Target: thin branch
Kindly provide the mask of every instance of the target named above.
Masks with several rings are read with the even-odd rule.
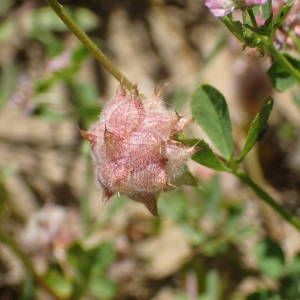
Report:
[[[64,10],[62,5],[55,0],[47,0],[48,4],[50,5],[57,15],[64,23],[77,37],[84,45],[96,58],[104,68],[120,82],[125,87],[130,90],[136,90],[135,85],[130,82],[126,77],[109,59],[97,46],[79,26],[68,16]]]
[[[256,194],[262,200],[270,206],[284,219],[290,224],[298,230],[300,230],[300,220],[296,217],[291,214],[282,206],[278,203],[262,188],[253,181],[246,173],[240,171],[233,174],[238,177],[238,178],[252,189]]]

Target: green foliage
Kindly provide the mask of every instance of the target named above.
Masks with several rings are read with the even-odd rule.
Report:
[[[67,298],[71,296],[72,290],[72,284],[70,280],[67,278],[63,276],[65,275],[55,270],[50,269],[44,276],[44,282],[45,282],[54,290],[56,294],[63,298]]]
[[[279,244],[271,240],[265,240],[257,244],[256,251],[256,256],[258,265],[261,271],[267,275],[272,278],[277,278],[281,276],[283,271],[285,262],[284,259],[284,254]]]
[[[72,299],[78,299],[87,292],[99,296],[99,293],[103,292],[102,299],[112,299],[116,292],[116,288],[112,281],[111,281],[106,277],[105,273],[107,269],[114,260],[115,256],[115,252],[112,244],[108,242],[105,242],[91,249],[84,249],[80,244],[76,244],[71,247],[68,252],[68,260],[74,271]]]
[[[14,86],[16,83],[17,68],[15,64],[13,62],[9,61],[2,66],[2,79],[0,85],[0,109],[4,106],[8,98],[12,95],[14,90]],[[1,28],[0,30],[0,35],[1,33]]]
[[[205,291],[204,293],[200,295],[199,300],[220,300],[221,298],[221,286],[222,288],[221,279],[219,274],[216,270],[212,270],[207,274],[206,278],[205,287]]]
[[[30,300],[35,299],[36,293],[36,287],[34,283],[34,279],[31,273],[26,273],[25,277],[24,275],[24,280],[22,284],[22,288],[20,298],[20,300]]]
[[[97,102],[98,92],[94,84],[87,83],[83,82],[77,82],[77,83],[69,85],[73,93],[74,97],[71,99],[74,105],[76,111],[77,117],[84,125],[87,129],[93,122],[95,122],[99,115],[101,110],[99,105]]]
[[[257,141],[258,141],[261,134],[266,127],[273,105],[273,100],[274,99],[270,98],[265,101],[265,102],[261,110],[253,120],[248,132],[246,141],[244,146],[237,160],[237,161],[241,161],[248,153],[253,147]]]
[[[192,197],[187,195],[182,191],[174,191],[162,194],[159,204],[159,210],[161,215],[171,219],[180,226],[180,228],[192,245],[200,247],[206,256],[215,256],[219,254],[226,253],[231,243],[237,243],[255,233],[255,227],[248,225],[240,225],[242,214],[243,216],[243,208],[238,201],[230,201],[223,196],[221,189],[219,176],[213,176],[209,182],[201,185],[201,187],[193,187],[191,193]],[[205,220],[213,225],[213,232],[209,233],[202,229],[199,220]]]
[[[16,170],[16,165],[14,164],[10,164],[5,167],[1,168],[0,169],[0,215],[0,220],[5,211],[6,207],[10,200],[10,195],[9,191],[7,187],[7,181],[11,176],[15,174]]]
[[[229,30],[230,31],[231,31],[233,35],[241,41],[243,42],[244,41],[243,30],[243,26],[241,22],[239,21],[234,21],[229,17],[225,16],[227,17],[223,17],[222,20],[223,22]]]
[[[283,300],[279,295],[271,291],[267,290],[261,290],[252,294],[247,297],[247,300]]]
[[[54,266],[43,276],[44,283],[57,295],[63,299],[79,299],[85,295],[90,295],[90,297],[96,297],[96,299],[103,299],[107,300],[112,299],[115,297],[117,290],[115,283],[108,278],[106,274],[107,269],[111,265],[115,258],[115,253],[113,245],[109,242],[104,242],[92,248],[86,249],[79,243],[73,245],[68,249],[67,258],[72,275],[66,275],[61,269]],[[27,300],[32,298],[23,298]]]
[[[197,149],[198,149],[197,153],[194,154],[192,158],[193,160],[199,163],[215,170],[222,171],[229,171],[230,169],[226,166],[224,162],[215,155],[207,143],[203,140],[201,140],[197,145]]]
[[[228,159],[232,156],[233,148],[233,142],[230,119],[227,105],[224,96],[217,90],[213,87],[208,85],[201,85],[194,93],[192,99],[192,113],[196,121],[203,129],[214,144],[224,157]]]
[[[289,259],[281,245],[268,237],[259,238],[252,255],[256,258],[256,267],[245,265],[240,251],[242,243],[257,234],[258,228],[244,215],[245,205],[237,195],[227,195],[223,187],[224,179],[215,173],[209,175],[207,181],[196,178],[186,170],[175,185],[190,184],[191,186],[162,193],[159,203],[161,218],[151,219],[141,215],[125,217],[119,213],[127,201],[123,196],[114,198],[100,217],[94,222],[89,206],[91,185],[94,177],[87,146],[84,142],[82,147],[74,150],[75,154],[84,156],[87,170],[82,176],[84,191],[71,205],[81,204],[75,207],[80,211],[85,228],[82,239],[86,241],[100,230],[106,231],[111,221],[117,214],[118,234],[125,240],[126,250],[115,248],[115,244],[104,238],[100,244],[89,247],[78,239],[66,252],[66,259],[62,262],[54,255],[46,261],[49,267],[43,275],[26,272],[19,297],[24,300],[35,299],[41,282],[59,298],[78,299],[118,299],[123,297],[122,290],[128,281],[117,283],[108,276],[110,269],[119,259],[128,258],[137,265],[137,275],[129,274],[130,286],[134,280],[145,289],[152,289],[153,298],[159,298],[160,286],[176,287],[175,299],[220,300],[300,300],[300,253]],[[25,21],[29,28],[20,39],[28,39],[29,45],[34,44],[43,54],[44,63],[70,54],[61,67],[45,72],[37,79],[33,78],[33,95],[30,100],[36,108],[27,117],[38,117],[55,124],[68,119],[85,130],[99,115],[101,108],[98,102],[99,92],[95,83],[82,77],[81,73],[90,54],[82,44],[68,44],[66,27],[49,7],[26,9],[31,12]],[[197,124],[201,126],[212,143],[211,148],[205,140],[178,135],[177,140],[189,146],[197,146],[198,152],[191,157],[195,162],[216,171],[227,172],[244,182],[264,201],[269,204],[286,220],[299,229],[299,221],[274,200],[243,171],[244,167],[242,163],[261,136],[268,123],[273,106],[273,98],[268,98],[250,125],[246,140],[240,153],[235,149],[228,106],[224,97],[217,89],[209,85],[200,85],[192,96],[192,113]],[[272,0],[262,6],[262,15],[258,7],[244,10],[238,22],[232,13],[221,20],[232,34],[242,42],[244,47],[255,48],[262,55],[271,55],[273,62],[267,73],[273,85],[278,91],[284,91],[300,82],[299,77],[300,62],[297,55],[281,52],[274,46],[277,31],[285,29],[285,21],[292,7],[291,1],[282,6],[275,18],[271,9]],[[181,265],[165,278],[154,279],[147,274],[151,261],[144,261],[135,254],[140,245],[156,239],[170,225],[183,234],[188,252]],[[25,60],[20,54],[1,62],[0,109],[4,106],[17,87],[17,76]],[[14,220],[17,209],[13,208],[12,196],[9,190],[11,175],[16,175],[14,167],[1,165],[0,176],[0,218],[5,219],[8,214]],[[3,20],[0,26],[0,44],[3,48],[19,30],[17,19],[10,12],[16,4],[13,0],[2,0],[0,4],[0,15]],[[98,17],[90,10],[73,6],[68,12],[84,31],[98,32]],[[46,101],[44,97],[49,96],[58,85],[63,86],[67,94],[67,108],[64,112],[51,101]],[[260,281],[251,294],[235,298],[235,288],[242,286],[243,281],[254,276]],[[222,34],[210,53],[203,58],[204,63],[213,60],[226,41]],[[188,97],[188,91],[179,89],[174,95],[174,104],[180,109]],[[189,283],[185,276],[190,272],[194,273],[195,297],[191,294]],[[32,184],[27,190],[40,200],[44,200]],[[291,136],[290,129],[283,128],[278,137],[283,141],[283,136]],[[263,25],[257,26],[255,17],[264,15]],[[299,40],[290,34],[296,45],[295,51],[299,51]],[[16,228],[25,223],[17,216]],[[299,106],[300,99],[296,91],[294,99]],[[27,176],[20,171],[18,178]],[[272,284],[264,286],[265,279]],[[159,256],[159,250],[153,257]],[[78,145],[79,138],[74,144]]]
[[[32,17],[33,27],[38,30],[42,29],[46,31],[66,31],[66,27],[57,15],[53,13],[52,9],[49,7],[44,7],[35,11]],[[77,8],[72,10],[72,14],[75,20],[83,30],[90,30],[96,27],[97,22],[97,18],[95,14],[89,10],[82,8]]]
[[[273,30],[274,32],[283,25],[284,22],[290,11],[293,6],[291,3],[286,3],[288,4],[285,4],[280,7],[276,18],[273,22]]]
[[[256,254],[257,258],[257,262],[264,275],[272,279],[276,278],[278,282],[277,288],[270,289],[261,289],[251,294],[247,298],[247,300],[268,300],[272,299],[285,300],[295,300],[299,299],[300,295],[299,285],[300,281],[300,265],[299,254],[296,254],[293,259],[289,263],[285,262],[284,252],[281,248],[279,244],[274,241],[269,239],[265,239],[257,244]]]
[[[275,60],[272,65],[269,69],[267,73],[273,85],[277,90],[281,92],[286,90],[291,87],[297,83],[297,79],[294,78],[282,63],[276,60]],[[300,61],[286,53],[285,52],[284,57],[288,63],[292,65],[296,70],[300,70]]]

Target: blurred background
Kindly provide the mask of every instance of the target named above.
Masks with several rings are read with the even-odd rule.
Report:
[[[98,117],[104,103],[111,98],[118,84],[87,51],[47,5],[46,1],[32,0],[0,0],[0,11],[0,299],[87,299],[220,300],[265,299],[300,300],[300,235],[257,199],[255,195],[229,174],[214,172],[189,161],[189,166],[199,183],[194,187],[185,187],[161,194],[159,205],[160,218],[152,217],[142,204],[115,195],[106,206],[101,203],[101,191],[96,182],[88,145],[80,136],[78,128],[87,129]],[[300,148],[299,87],[281,94],[274,91],[265,73],[271,63],[271,59],[251,50],[245,50],[208,11],[201,0],[101,0],[80,1],[60,1],[68,12],[131,81],[137,84],[144,95],[151,96],[155,87],[164,86],[164,101],[182,114],[190,116],[189,106],[192,93],[199,84],[208,83],[219,89],[228,101],[237,149],[241,148],[251,121],[267,97],[271,95],[275,98],[275,106],[269,126],[258,145],[245,162],[245,167],[254,180],[264,187],[292,213],[300,217]],[[199,138],[206,138],[198,127],[187,128],[187,134]]]

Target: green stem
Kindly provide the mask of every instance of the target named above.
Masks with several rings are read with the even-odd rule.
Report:
[[[0,228],[0,241],[8,247],[20,260],[27,271],[31,273],[40,286],[50,294],[54,299],[61,300],[65,299],[56,294],[56,292],[52,290],[39,274],[36,272],[34,267],[31,261],[23,252],[19,247],[16,242],[11,236],[7,234]]]
[[[64,10],[62,5],[55,0],[47,0],[48,3],[52,8],[58,16],[65,24],[77,37],[84,45],[96,58],[104,68],[129,90],[136,90],[136,88],[121,72],[108,58],[96,45],[78,25],[68,16]]]
[[[273,45],[270,44],[265,46],[266,50],[284,67],[285,67],[292,76],[299,82],[300,82],[300,72],[295,68],[293,66],[282,53],[275,49]]]
[[[280,63],[299,83],[300,81],[300,73],[289,61],[283,54],[274,47],[273,42],[273,36],[269,37],[266,37],[257,33],[257,32],[252,29],[254,35],[261,40],[264,51],[270,55]],[[243,31],[244,25],[239,22],[235,22],[230,18],[226,16],[226,17],[221,18],[221,20],[225,26],[229,29],[230,32],[234,35],[241,41],[245,44],[245,39]],[[247,10],[250,18],[253,24],[255,24],[255,17],[252,10]]]
[[[300,230],[300,220],[294,216],[289,213],[284,207],[279,204],[263,189],[259,186],[245,173],[241,171],[234,173],[242,182],[246,184],[255,192],[257,196],[270,206],[281,216],[289,223],[294,227],[299,230]]]

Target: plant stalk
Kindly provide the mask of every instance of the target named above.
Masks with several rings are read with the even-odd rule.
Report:
[[[270,206],[284,219],[294,227],[298,230],[300,230],[300,220],[296,217],[290,214],[284,207],[279,204],[262,188],[258,185],[245,173],[241,171],[239,171],[234,173],[241,181],[247,185],[255,192],[257,196]]]
[[[275,49],[273,45],[266,45],[266,49],[281,65],[286,68],[291,75],[300,83],[300,72],[289,62],[285,56],[276,49]]]
[[[136,87],[126,77],[109,59],[97,46],[79,26],[68,16],[64,10],[62,5],[55,0],[47,0],[48,3],[52,8],[57,15],[64,23],[77,37],[83,44],[96,58],[105,69],[113,76],[124,86],[129,90],[133,90],[136,91]]]

